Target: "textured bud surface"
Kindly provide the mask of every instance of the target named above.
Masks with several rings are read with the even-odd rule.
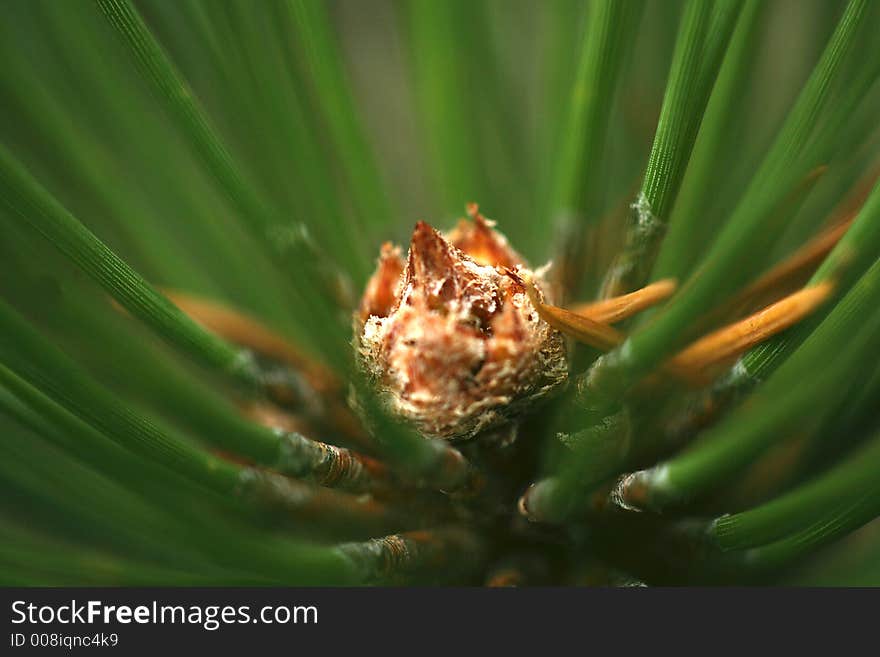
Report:
[[[540,273],[532,272],[519,254],[510,248],[505,238],[470,205],[471,222],[463,221],[445,236],[424,222],[416,224],[406,261],[401,258],[401,249],[384,244],[377,269],[367,286],[356,322],[356,342],[361,364],[383,393],[392,412],[410,421],[426,436],[453,439],[471,438],[483,431],[509,423],[568,379],[563,337],[540,318],[527,296],[523,278],[530,277],[539,290],[548,288]]]

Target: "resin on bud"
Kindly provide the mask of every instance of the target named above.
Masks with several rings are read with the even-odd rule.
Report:
[[[541,296],[547,296],[549,287],[540,270],[533,272],[488,220],[479,215],[476,205],[467,207],[471,221],[462,220],[456,228],[444,235],[422,221],[416,225],[405,261],[399,248],[384,244],[377,269],[367,285],[355,323],[356,345],[360,364],[382,394],[390,411],[415,425],[425,436],[449,439],[465,439],[513,423],[536,402],[566,383],[568,372],[563,336],[543,321],[529,299],[525,281],[530,279]]]

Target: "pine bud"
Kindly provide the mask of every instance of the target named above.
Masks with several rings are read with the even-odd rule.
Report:
[[[445,236],[424,222],[417,222],[405,262],[399,248],[384,244],[377,269],[368,283],[356,321],[356,343],[360,364],[378,387],[391,412],[411,422],[426,436],[461,440],[514,422],[524,411],[562,385],[568,376],[563,337],[541,319],[527,296],[524,279],[532,279],[540,295],[549,288],[539,272],[532,272],[522,257],[509,246],[506,239],[471,204],[468,208],[472,221],[463,221]]]

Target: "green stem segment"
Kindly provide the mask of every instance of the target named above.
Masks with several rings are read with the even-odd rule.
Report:
[[[880,485],[876,474],[880,469],[880,439],[876,439],[841,464],[814,480],[754,509],[718,518],[710,525],[710,534],[722,550],[741,550],[771,543],[810,529],[825,536],[830,529],[857,509],[867,512],[873,508],[873,514],[861,516],[861,522],[868,522],[880,509]]]
[[[697,262],[702,249],[711,234],[712,227],[718,224],[705,214],[718,187],[727,173],[718,167],[718,155],[733,147],[728,136],[740,107],[738,100],[743,96],[748,78],[747,73],[751,62],[762,11],[767,5],[760,0],[746,0],[738,19],[708,104],[682,185],[670,216],[668,232],[663,241],[651,279],[656,280],[667,278],[683,280]]]
[[[254,222],[264,231],[273,230],[275,222],[270,211],[253,191],[238,170],[224,145],[220,141],[193,93],[168,56],[152,35],[140,15],[128,0],[96,0],[98,6],[112,25],[131,49],[143,73],[155,86],[164,102],[166,108],[181,125],[212,174],[246,218]]]
[[[309,70],[309,79],[313,88],[319,116],[323,118],[337,151],[346,155],[342,163],[346,174],[346,180],[356,202],[360,222],[372,228],[383,227],[392,213],[387,196],[384,191],[385,186],[359,122],[343,67],[341,53],[333,37],[332,29],[325,5],[317,0],[288,0],[282,10],[291,14],[295,41]],[[369,232],[369,238],[380,239],[374,230]]]
[[[653,265],[657,250],[665,232],[670,212],[685,174],[700,124],[725,51],[741,7],[739,0],[724,0],[714,3],[693,0],[686,5],[657,128],[640,194],[633,205],[624,250],[615,260],[603,283],[603,296],[608,297],[629,292],[643,285]]]
[[[0,303],[0,360],[20,377],[90,424],[98,428],[128,449],[165,466],[196,482],[214,490],[226,492],[233,490],[237,484],[238,468],[193,447],[183,439],[174,437],[151,422],[133,413],[110,393],[87,376],[58,348],[37,333],[16,313],[4,303]]]
[[[341,285],[338,274],[325,255],[313,243],[303,225],[281,219],[275,208],[265,203],[238,168],[183,77],[138,13],[128,0],[96,0],[100,9],[128,46],[144,76],[156,89],[165,107],[206,167],[236,208],[245,227],[262,243],[280,266],[299,283],[294,290],[301,304],[311,309],[306,323],[317,344],[322,346],[327,359],[340,370],[348,368],[348,361],[338,346],[346,342],[347,323],[340,321],[331,303],[340,296]]]
[[[592,5],[587,32],[583,40],[576,76],[569,105],[564,142],[560,156],[556,160],[554,183],[550,207],[544,214],[545,218],[564,221],[565,236],[558,265],[564,289],[573,291],[580,282],[586,268],[585,240],[587,228],[599,219],[601,208],[605,147],[609,122],[623,64],[634,43],[635,32],[644,5],[640,2],[618,2],[614,0],[600,0]]]
[[[550,477],[535,482],[525,493],[519,501],[520,512],[531,520],[546,522],[561,522],[583,513],[588,505],[589,496],[597,486],[619,472],[628,454],[631,429],[626,411],[622,411],[616,415],[608,417],[604,423],[564,437],[565,458],[558,471]]]
[[[0,146],[0,196],[9,209],[38,232],[100,285],[124,308],[143,321],[167,341],[213,369],[232,375],[250,388],[258,384],[257,374],[246,352],[230,345],[198,325],[148,283],[87,228],[68,212],[48,191],[43,188],[6,148]]]

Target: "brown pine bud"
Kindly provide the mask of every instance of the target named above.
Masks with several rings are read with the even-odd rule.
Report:
[[[541,319],[527,296],[524,278],[529,276],[540,292],[548,286],[539,273],[530,271],[524,260],[472,205],[468,209],[473,222],[463,221],[445,237],[423,221],[416,225],[405,263],[399,249],[384,244],[377,269],[367,285],[356,324],[356,344],[361,365],[382,391],[391,411],[414,424],[424,435],[449,439],[468,438],[516,420],[528,407],[565,383],[568,374],[563,337]]]

